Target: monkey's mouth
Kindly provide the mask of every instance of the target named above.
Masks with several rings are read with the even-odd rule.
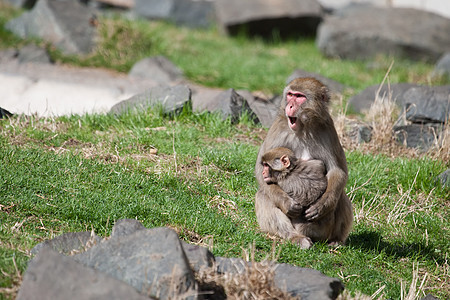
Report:
[[[290,117],[288,116],[289,127],[292,129],[295,129],[297,120],[297,117]]]

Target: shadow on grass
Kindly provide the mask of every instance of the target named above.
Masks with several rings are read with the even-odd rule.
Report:
[[[363,250],[372,251],[378,253],[384,253],[397,259],[406,257],[414,259],[420,256],[428,260],[436,262],[440,264],[444,263],[444,259],[440,254],[435,252],[435,248],[433,244],[426,245],[423,243],[414,242],[410,243],[401,241],[392,243],[384,240],[380,233],[373,231],[362,231],[364,232],[354,233],[350,235],[348,240],[347,245],[353,248],[357,248]]]

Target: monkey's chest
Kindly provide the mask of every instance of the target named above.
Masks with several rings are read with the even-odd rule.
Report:
[[[297,156],[299,157],[303,160],[311,160],[312,158],[312,157],[309,150],[307,148],[303,148],[300,155]]]

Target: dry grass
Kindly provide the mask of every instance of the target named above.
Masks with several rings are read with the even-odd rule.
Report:
[[[341,96],[341,109],[335,117],[335,126],[344,149],[348,151],[358,150],[364,153],[383,154],[390,157],[395,157],[402,156],[412,158],[416,158],[425,156],[446,162],[450,161],[450,122],[445,123],[441,134],[435,138],[434,144],[425,152],[421,150],[406,147],[397,141],[394,134],[394,127],[403,116],[399,116],[399,109],[393,99],[388,76],[393,64],[392,62],[376,94],[374,101],[365,117],[365,121],[358,120],[354,118],[350,118],[346,116],[347,108],[343,104]],[[371,128],[371,138],[369,142],[359,142],[355,136],[358,128],[362,126],[367,126]],[[387,80],[388,90],[386,94],[380,94],[381,89]]]
[[[196,274],[196,278],[202,287],[206,287],[206,290],[213,290],[217,292],[222,293],[223,299],[239,300],[244,299],[244,300],[283,299],[289,300],[300,299],[300,297],[295,297],[277,287],[274,282],[276,265],[274,261],[264,260],[260,262],[256,262],[254,258],[255,249],[255,245],[251,247],[250,256],[248,251],[244,251],[244,257],[246,262],[250,262],[244,265],[244,271],[241,273],[216,273],[217,266],[213,265],[212,267],[201,270]]]
[[[10,278],[12,285],[11,287],[5,287],[0,288],[0,295],[4,295],[7,298],[11,299],[15,299],[20,288],[21,282],[22,284],[23,279],[22,275],[18,268],[14,257],[12,257],[13,263],[15,268],[15,272],[12,274],[10,274],[2,270],[0,270],[1,274],[7,278]]]

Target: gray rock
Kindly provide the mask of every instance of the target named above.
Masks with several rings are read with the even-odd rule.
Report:
[[[140,109],[144,110],[150,107],[158,106],[160,105],[165,113],[170,115],[175,114],[175,115],[180,113],[186,105],[192,106],[191,99],[191,91],[187,86],[181,85],[177,85],[172,87],[166,86],[159,86],[151,88],[142,93],[120,102],[116,104],[111,108],[110,113],[120,114],[135,109]]]
[[[300,69],[297,69],[290,75],[286,81],[286,84],[293,80],[294,79],[300,77],[311,77],[315,78],[320,81],[327,86],[329,90],[331,93],[340,94],[344,91],[345,87],[345,85],[316,73],[310,72],[305,71]]]
[[[440,299],[436,297],[431,294],[427,294],[426,296],[421,299],[422,300],[438,300]]]
[[[6,0],[4,1],[10,4],[15,7],[24,8],[29,9],[33,7],[37,1],[38,0]]]
[[[18,51],[18,55],[17,58],[20,63],[26,63],[30,62],[35,63],[41,63],[48,64],[52,63],[52,61],[46,49],[44,49],[33,44],[30,44],[25,46]]]
[[[344,287],[342,283],[339,279],[329,277],[316,270],[298,267],[285,264],[275,264],[275,275],[274,282],[277,287],[289,293],[294,296],[299,296],[303,299],[308,299],[312,300],[319,299],[336,299],[339,294],[343,291]],[[230,258],[216,257],[217,272],[221,274],[227,273],[236,274],[242,274],[251,263],[237,258]]]
[[[439,77],[441,76],[445,77],[450,78],[450,52],[446,52],[448,53],[443,54],[441,58],[438,61],[432,73],[433,78],[434,77]]]
[[[266,37],[272,37],[273,33],[278,34],[282,37],[292,35],[315,35],[319,22],[321,22],[323,13],[322,8],[316,0],[285,0],[281,6],[278,1],[264,0],[248,0],[244,1],[236,0],[218,0],[214,1],[219,27],[228,34],[233,35],[243,32],[249,35],[256,35]]]
[[[95,44],[95,39],[97,30],[92,21],[95,17],[95,13],[93,9],[81,4],[77,1],[67,1],[39,0],[30,12],[26,12],[19,17],[8,22],[4,27],[22,38],[38,37],[50,42],[67,54],[83,54],[91,52]]]
[[[172,19],[177,25],[181,25],[196,28],[206,28],[210,27],[215,24],[215,13],[213,1],[209,0],[177,0],[172,13]]]
[[[414,123],[444,123],[450,121],[450,85],[445,86],[440,86],[428,87],[430,86],[413,87],[407,90],[403,95],[404,101],[404,110],[406,113],[406,119]]]
[[[219,96],[224,90],[223,89],[211,88],[206,87],[197,85],[189,85],[192,89],[192,101],[193,111],[198,112],[202,112],[206,111],[211,112],[217,110],[216,105],[213,105],[212,100]]]
[[[393,128],[395,137],[397,141],[407,147],[411,148],[415,148],[420,150],[425,151],[431,147],[435,143],[439,137],[439,135],[442,130],[441,126],[435,126],[420,124],[410,124],[412,125],[396,126]]]
[[[259,122],[258,118],[250,108],[248,103],[246,99],[239,94],[233,89],[229,89],[219,94],[216,98],[212,99],[211,104],[217,107],[210,110],[215,111],[220,111],[224,118],[231,118],[231,122],[233,123],[237,122],[244,113],[248,113],[250,118],[256,123]]]
[[[258,117],[250,107],[250,101],[243,97],[233,89],[224,90],[199,87],[194,88],[193,110],[200,112],[204,111],[211,112],[219,112],[224,119],[230,118],[232,122],[237,122],[244,112],[248,113],[250,118],[256,123],[259,123]]]
[[[301,296],[301,300],[335,299],[345,289],[342,283],[339,279],[326,276],[319,271],[305,268],[301,268],[285,264],[278,264],[275,271],[275,282],[278,287],[285,287],[288,292],[294,296]]]
[[[110,7],[124,9],[132,9],[134,6],[134,0],[94,0],[97,5],[101,7]]]
[[[437,178],[437,180],[443,185],[441,186],[449,187],[450,189],[450,169],[447,169],[447,170],[440,174]]]
[[[349,99],[348,104],[355,112],[360,113],[364,113],[368,111],[375,100],[376,95],[380,85],[374,85],[367,88],[361,92],[354,96]],[[405,103],[404,94],[407,90],[413,87],[418,87],[418,85],[407,83],[398,83],[400,84],[383,85],[378,94],[382,97],[389,97],[400,107]]]
[[[348,130],[348,134],[350,138],[354,141],[359,144],[366,142],[367,143],[371,141],[372,135],[372,128],[369,126],[365,124],[355,124]]]
[[[149,299],[147,296],[141,295],[132,287],[125,283],[110,277],[105,274],[84,266],[74,261],[72,258],[64,256],[45,246],[39,253],[29,264],[16,299],[20,300],[35,299],[64,299],[68,300],[85,299],[133,299],[140,300]]]
[[[214,255],[210,252],[207,248],[192,244],[182,241],[180,241],[187,258],[191,267],[194,271],[198,272],[202,269],[207,268],[213,266],[215,259]]]
[[[77,255],[73,258],[84,265],[105,273],[112,277],[127,283],[132,286],[141,293],[162,299],[170,299],[179,295],[196,295],[194,276],[189,266],[186,256],[175,231],[167,228],[154,228],[147,230],[139,230],[130,235],[118,237],[107,240],[83,253]],[[195,296],[185,297],[194,300]]]
[[[251,111],[256,115],[257,121],[263,126],[267,128],[271,126],[277,115],[278,111],[278,105],[276,105],[270,101],[253,95],[248,90],[244,90],[237,91],[239,95],[243,96],[246,100]]]
[[[350,59],[364,59],[371,58],[378,54],[395,55],[417,60],[436,61],[444,53],[450,50],[450,20],[434,13],[408,8],[388,8],[361,6],[357,6],[326,18],[319,27],[316,43],[321,52],[328,56]]]
[[[169,60],[163,56],[156,56],[143,59],[134,64],[129,73],[129,77],[130,76],[149,79],[153,80],[162,84],[167,84],[179,80],[183,79],[183,74],[181,70],[177,67]]]
[[[228,273],[235,274],[240,274],[244,273],[247,267],[251,266],[251,263],[239,258],[232,258],[216,257],[215,259],[216,261],[217,273],[222,274]]]
[[[36,254],[40,252],[44,248],[48,247],[62,254],[66,255],[70,255],[76,252],[83,252],[92,246],[101,242],[101,238],[92,232],[86,231],[87,232],[67,233],[63,234],[52,239],[51,240],[47,240],[38,244],[31,250],[31,254]]]
[[[0,107],[0,119],[4,118],[11,117],[13,114],[7,110]]]
[[[111,239],[112,238],[113,238],[131,235],[137,231],[141,230],[146,229],[140,222],[134,219],[120,219],[115,222],[115,223],[112,229]]]
[[[211,1],[203,0],[198,1],[194,0],[135,0],[134,12],[136,15],[150,19],[160,19],[172,21],[176,24],[191,27],[196,27],[205,28],[212,25],[214,20],[214,8]]]

